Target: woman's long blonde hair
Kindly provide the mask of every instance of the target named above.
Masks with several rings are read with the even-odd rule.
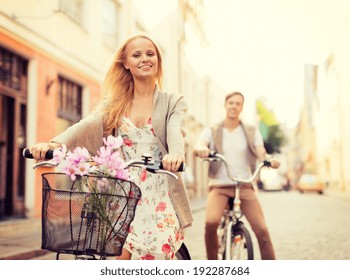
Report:
[[[154,45],[158,59],[158,67],[156,75],[156,84],[160,89],[162,86],[163,73],[162,64],[162,59],[160,51],[155,42],[145,35],[137,35],[128,39],[118,50],[108,71],[102,86],[102,104],[104,105],[101,110],[104,118],[104,126],[105,134],[107,135],[111,134],[114,129],[118,127],[120,120],[130,107],[133,98],[134,84],[133,77],[130,71],[123,66],[126,59],[126,48],[129,43],[135,39],[142,38],[149,40]]]

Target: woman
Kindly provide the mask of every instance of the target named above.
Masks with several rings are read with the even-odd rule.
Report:
[[[154,159],[162,160],[163,167],[170,171],[176,171],[184,160],[184,124],[186,117],[187,106],[182,96],[160,91],[162,79],[162,59],[159,49],[149,37],[142,35],[129,38],[119,49],[107,74],[102,88],[103,98],[96,110],[87,117],[57,136],[49,143],[40,143],[29,149],[36,159],[43,159],[48,149],[58,148],[64,143],[70,151],[75,147],[85,147],[94,155],[102,144],[103,138],[109,135],[121,135],[124,140],[122,151],[126,162],[132,158],[141,158],[143,153],[150,153]],[[184,228],[191,225],[192,217],[185,189],[180,177],[176,180],[166,175],[147,173],[139,169],[132,169],[131,176],[137,185],[142,189],[142,198],[137,208],[134,220],[130,227],[130,232],[123,248],[122,255],[117,259],[173,259],[175,253],[180,247],[184,237]]]

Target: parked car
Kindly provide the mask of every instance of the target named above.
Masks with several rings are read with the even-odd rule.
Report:
[[[279,173],[277,169],[265,169],[261,171],[260,178],[262,185],[262,189],[266,191],[280,191],[284,189],[287,184],[287,180],[286,177]]]
[[[325,187],[325,183],[321,181],[317,175],[316,174],[304,173],[300,178],[297,184],[297,190],[298,190],[302,193],[307,191],[308,192],[318,192],[319,194],[323,194]]]

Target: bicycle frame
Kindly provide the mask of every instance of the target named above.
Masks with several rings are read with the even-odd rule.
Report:
[[[250,234],[244,226],[243,222],[240,220],[243,216],[243,213],[241,209],[240,188],[244,185],[252,184],[256,178],[260,171],[263,166],[270,166],[270,162],[266,161],[259,163],[259,164],[253,174],[249,179],[239,179],[233,176],[232,170],[225,157],[220,154],[215,152],[211,152],[209,157],[203,160],[210,161],[221,161],[225,166],[227,173],[228,177],[232,180],[232,187],[235,188],[235,194],[232,207],[229,210],[225,209],[221,222],[218,228],[219,234],[218,233],[221,242],[224,240],[225,246],[223,251],[223,244],[221,244],[218,253],[221,258],[225,257],[225,259],[232,259],[231,252],[232,242],[236,243],[236,240],[232,240],[232,234],[234,233],[235,227],[237,227],[237,231],[241,232],[243,237],[246,239],[248,249],[247,248],[247,252],[248,258],[253,256],[253,251],[251,239]],[[222,228],[225,231],[221,234],[219,233]]]

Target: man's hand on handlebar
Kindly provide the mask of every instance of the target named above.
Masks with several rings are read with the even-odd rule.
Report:
[[[281,163],[277,160],[273,158],[271,158],[267,160],[270,162],[270,167],[275,169],[279,168],[280,164]]]
[[[202,158],[208,158],[209,156],[211,151],[210,150],[207,146],[203,145],[195,147],[194,151],[194,155],[199,157]]]

